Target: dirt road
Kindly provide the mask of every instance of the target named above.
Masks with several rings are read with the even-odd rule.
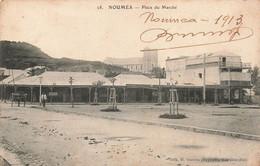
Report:
[[[259,142],[239,139],[235,139],[221,136],[210,135],[177,130],[167,128],[130,123],[126,122],[112,121],[80,115],[49,112],[37,109],[26,107],[10,107],[10,105],[2,104],[0,121],[1,129],[1,143],[3,147],[17,154],[24,165],[121,165],[171,165],[175,166],[212,165],[258,165],[256,159],[260,159],[259,148],[260,150]]]
[[[212,129],[254,135],[260,135],[260,106],[240,105],[225,105],[213,106],[209,104],[205,106],[196,104],[180,104],[179,107],[180,108],[179,112],[186,115],[188,118],[174,120],[172,119],[167,119],[157,118],[161,115],[165,113],[169,113],[169,104],[165,104],[160,106],[156,106],[153,104],[149,104],[134,104],[118,105],[118,107],[121,111],[120,113],[102,112],[98,111],[101,109],[107,108],[107,105],[92,106],[90,105],[76,105],[73,110],[70,105],[47,105],[48,110],[52,110],[53,109],[60,112],[69,113],[73,112],[79,114],[106,115],[110,116],[128,118],[132,119],[145,120],[167,123],[172,123],[182,125],[192,126]]]

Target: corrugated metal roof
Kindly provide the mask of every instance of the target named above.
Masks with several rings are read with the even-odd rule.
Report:
[[[161,78],[159,82],[159,78],[151,78],[156,82],[156,86],[157,84],[158,86],[160,81],[160,85],[171,85],[166,78]]]
[[[124,74],[121,74],[115,77],[116,78],[115,85],[121,86],[130,85],[157,85],[158,83],[157,81],[143,75]]]
[[[16,84],[16,81],[20,80],[28,76],[27,71],[23,70],[10,69],[6,69],[4,72],[4,75],[7,75],[8,77],[1,81],[0,84],[13,84],[13,80]]]
[[[40,77],[42,77],[42,81],[41,85],[45,86],[50,86],[54,85],[59,86],[70,86],[69,80],[71,76],[73,79],[73,85],[76,86],[92,86],[94,81],[95,83],[99,80],[104,82],[103,86],[112,86],[112,84],[109,79],[110,78],[106,78],[102,75],[96,73],[82,72],[58,72],[48,71],[46,72],[45,72],[41,75],[28,77],[24,75],[23,74],[16,77],[15,78],[15,85],[28,86],[32,85],[36,86],[40,86]],[[139,85],[147,85],[154,86],[159,85],[159,80],[155,78],[150,78],[146,76],[142,75],[126,74],[121,74],[117,76],[116,75],[116,80],[114,84],[116,86]],[[202,79],[196,78],[195,78],[187,80],[183,79],[184,80],[179,80],[177,86],[200,86],[204,85]],[[4,84],[11,85],[13,84],[12,77],[10,76],[4,80],[3,81]],[[161,79],[161,85],[170,85],[172,84],[169,80],[165,79]],[[206,83],[207,85],[211,85],[213,83],[207,82]],[[2,84],[1,80],[0,84]]]
[[[1,75],[4,74],[4,73],[6,69],[7,68],[0,68],[0,73]]]
[[[70,86],[69,79],[71,76],[73,79],[73,85],[76,86],[92,86],[94,81],[95,83],[99,80],[104,82],[103,86],[112,86],[112,84],[108,77],[107,79],[102,75],[96,73],[82,72],[58,72],[48,71],[41,74],[43,75],[27,77],[17,81],[15,81],[16,86],[17,85],[34,85],[39,86],[40,84],[40,76],[42,79],[41,85],[46,86],[50,86],[54,85],[59,86]],[[143,75],[123,74],[121,74],[116,77],[115,86],[137,85],[156,85],[158,84],[158,80],[154,80],[150,78]]]
[[[12,76],[13,73],[14,77],[18,76],[22,74],[27,74],[28,71],[16,69],[5,69],[4,75],[8,76]]]
[[[104,82],[103,86],[111,86],[112,84],[108,79],[101,75],[96,73],[82,72],[56,72],[48,71],[38,76],[34,76],[23,79],[16,82],[17,85],[40,85],[40,77],[42,78],[41,81],[42,79],[41,85],[46,86],[55,85],[68,86],[70,85],[69,80],[71,76],[73,79],[73,85],[85,85],[89,86],[90,85],[92,86],[93,84],[92,83],[97,81],[99,80]]]

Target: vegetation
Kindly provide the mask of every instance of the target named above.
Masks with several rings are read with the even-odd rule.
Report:
[[[254,66],[254,68],[250,70],[251,77],[251,81],[253,85],[255,85],[259,76],[259,67],[258,66]]]
[[[120,112],[122,111],[117,108],[107,107],[109,108],[106,108],[99,111],[106,112]]]
[[[34,76],[41,75],[43,72],[44,74],[45,68],[41,69],[37,68],[35,69],[33,68],[26,73],[29,74],[29,76]]]
[[[155,105],[162,105],[161,100],[161,92],[160,79],[165,78],[166,78],[166,73],[165,68],[155,67],[154,67],[151,72],[151,76],[157,78],[159,78],[159,82],[158,93],[158,103]]]
[[[99,72],[103,75],[108,67],[111,71],[124,72],[130,71],[129,70],[118,66],[114,66],[105,64],[99,61],[92,61],[76,60],[67,58],[63,58],[59,59],[51,57],[42,51],[38,48],[28,43],[23,42],[0,41],[0,67],[3,67],[11,69],[24,69],[36,66],[45,66],[49,68],[53,71],[67,71],[90,72]]]
[[[111,67],[107,67],[107,69],[106,69],[104,77],[115,77],[121,73],[121,72],[114,71]]]
[[[161,115],[160,114],[159,118],[174,119],[179,119],[188,118],[183,114],[166,114],[168,113]]]
[[[249,70],[249,72],[251,75],[251,84],[252,82],[254,92],[256,92],[256,86],[259,76],[259,67],[258,66],[254,66],[254,68]]]
[[[97,81],[92,83],[94,88],[95,88],[94,97],[94,103],[91,105],[98,105],[98,88],[99,88],[105,83],[103,81],[99,80]]]
[[[165,68],[158,67],[154,67],[151,72],[151,75],[157,78],[166,78],[166,72]]]

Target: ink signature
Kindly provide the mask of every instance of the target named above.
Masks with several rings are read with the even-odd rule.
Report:
[[[249,27],[243,27],[239,26],[239,27],[230,28],[223,31],[207,31],[209,32],[202,31],[198,32],[178,33],[180,32],[175,33],[171,33],[167,30],[162,28],[154,28],[146,30],[140,35],[140,40],[145,43],[150,43],[158,41],[159,39],[163,39],[164,41],[168,43],[178,39],[188,39],[188,37],[192,37],[193,38],[197,37],[203,41],[203,37],[219,37],[217,41],[212,42],[212,41],[203,42],[196,44],[183,45],[179,46],[164,48],[150,49],[153,50],[160,50],[173,49],[189,47],[201,46],[217,44],[224,43],[232,42],[246,39],[250,37],[254,34],[253,30]],[[140,50],[143,51],[147,51],[145,50]],[[242,29],[243,33],[241,31]]]

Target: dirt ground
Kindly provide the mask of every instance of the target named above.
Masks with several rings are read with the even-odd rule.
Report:
[[[63,112],[73,112],[79,114],[104,115],[134,119],[142,120],[146,120],[177,124],[205,128],[228,131],[232,132],[255,135],[260,135],[260,107],[251,105],[224,105],[214,106],[207,104],[206,106],[195,104],[179,104],[179,112],[186,115],[189,118],[181,119],[164,119],[158,118],[160,114],[169,113],[169,104],[165,104],[161,106],[157,106],[153,104],[136,104],[118,105],[118,108],[122,111],[119,113],[114,113],[100,112],[100,109],[107,108],[107,105],[92,106],[90,105],[75,105],[75,109],[73,109],[68,105],[50,105],[46,105],[49,110],[53,110]]]
[[[235,139],[226,137],[196,133],[160,127],[137,124],[125,122],[113,121],[77,114],[66,111],[58,113],[35,108],[25,107],[12,107],[8,104],[1,104],[1,111],[0,122],[1,130],[0,134],[1,138],[1,145],[6,149],[17,154],[21,162],[25,165],[80,165],[131,165],[135,166],[140,165],[174,165],[178,166],[209,165],[250,165],[254,166],[259,164],[260,152],[259,153],[260,146],[259,142],[239,139]],[[93,109],[84,111],[92,111],[98,108]],[[55,106],[60,109],[63,106]],[[78,108],[73,108],[74,112]],[[90,109],[95,107],[88,107]],[[83,106],[79,108],[83,109]]]

